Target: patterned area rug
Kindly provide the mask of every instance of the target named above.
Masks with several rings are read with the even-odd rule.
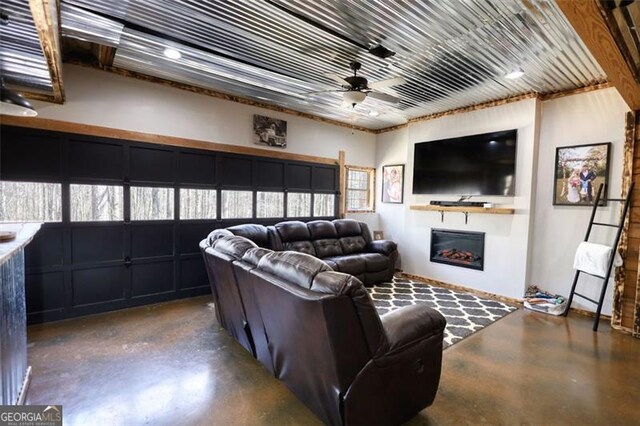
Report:
[[[445,348],[465,338],[517,309],[506,304],[493,300],[481,298],[472,294],[459,292],[399,277],[394,277],[392,282],[388,283],[378,284],[368,290],[380,315],[384,314],[404,306],[423,302],[440,312],[447,320],[444,341]]]

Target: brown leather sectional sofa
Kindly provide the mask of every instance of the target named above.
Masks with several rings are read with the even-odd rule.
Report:
[[[308,254],[321,259],[335,271],[351,274],[368,286],[389,280],[393,277],[395,265],[398,255],[397,246],[394,242],[386,240],[372,240],[370,231],[365,223],[349,219],[338,219],[333,221],[319,220],[306,223],[298,221],[285,221],[269,227],[253,224],[233,226],[225,229],[231,234],[245,237],[251,240],[259,246],[277,251],[294,251]]]
[[[211,284],[219,322],[276,377],[280,380],[325,423],[339,425],[401,424],[432,403],[438,387],[441,369],[444,318],[436,311],[420,304],[404,307],[380,317],[361,281],[351,275],[332,271],[326,263],[308,254],[289,251],[278,252],[258,247],[254,242],[239,236],[229,236],[227,232],[214,231],[201,245]]]

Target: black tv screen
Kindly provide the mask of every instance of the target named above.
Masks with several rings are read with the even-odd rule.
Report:
[[[414,159],[413,194],[485,195],[514,196],[517,135],[517,130],[504,131],[447,139],[415,144]]]

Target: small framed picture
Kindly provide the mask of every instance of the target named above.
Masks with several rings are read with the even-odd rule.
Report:
[[[606,201],[609,171],[609,162],[611,142],[604,143],[559,147],[556,150],[554,177],[553,205],[583,206],[593,205],[600,185],[605,184],[600,198]],[[606,205],[605,201],[601,201],[599,205]]]
[[[374,230],[373,233],[373,239],[376,240],[382,240],[384,239],[384,235],[382,230]]]
[[[253,115],[253,140],[255,144],[285,149],[287,145],[287,123],[285,120],[281,120],[259,115]]]
[[[401,204],[403,203],[404,181],[404,165],[387,165],[382,168],[383,179],[382,177],[382,203],[394,203]]]

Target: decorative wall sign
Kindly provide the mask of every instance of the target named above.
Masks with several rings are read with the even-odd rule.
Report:
[[[553,205],[593,205],[600,184],[605,184],[601,198],[606,199],[609,170],[609,157],[611,142],[605,143],[559,147],[556,150],[554,177],[554,192]],[[601,202],[602,206],[606,202]]]
[[[382,203],[394,203],[401,204],[403,203],[404,181],[404,165],[389,165],[383,166],[382,193]]]
[[[260,145],[265,145],[273,147],[286,148],[287,125],[286,121],[258,115],[253,116],[254,143]]]

